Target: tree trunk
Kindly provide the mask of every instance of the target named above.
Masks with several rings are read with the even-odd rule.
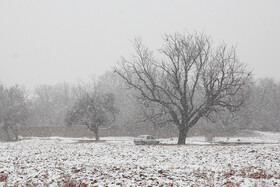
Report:
[[[18,135],[18,128],[17,124],[11,128],[15,136],[15,141],[18,141],[19,140]]]
[[[100,140],[99,135],[99,131],[98,127],[94,130],[95,136],[96,141],[99,141]]]
[[[7,124],[6,126],[5,122],[3,128],[7,136],[7,141],[11,141],[11,138],[9,134],[9,128]]]
[[[187,131],[185,128],[179,128],[179,132],[178,143],[176,144],[181,145],[185,144],[187,133],[188,129]]]

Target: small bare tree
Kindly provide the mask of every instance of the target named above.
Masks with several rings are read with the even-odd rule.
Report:
[[[134,43],[135,53],[130,59],[122,58],[119,66],[114,71],[125,80],[130,87],[139,91],[139,99],[146,103],[148,102],[156,104],[164,108],[166,120],[170,121],[176,125],[179,131],[178,144],[185,144],[187,133],[202,117],[208,117],[211,113],[220,111],[226,108],[232,111],[236,110],[243,104],[244,100],[241,93],[244,86],[251,78],[251,72],[248,72],[245,67],[237,58],[235,48],[228,48],[225,43],[215,48],[209,37],[202,34],[196,34],[183,35],[177,33],[173,35],[166,35],[164,38],[164,44],[157,56],[150,50],[142,44],[141,40],[136,39]]]
[[[102,126],[106,125],[107,123],[112,122],[115,118],[116,109],[114,105],[115,101],[114,95],[112,94],[99,94],[96,92],[90,92],[84,91],[80,98],[66,116],[66,123],[69,125],[74,124],[78,124],[85,125],[90,131],[94,132],[96,140],[99,140],[99,127]]]

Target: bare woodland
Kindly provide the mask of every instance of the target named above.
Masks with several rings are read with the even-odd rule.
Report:
[[[248,129],[278,131],[280,118],[280,83],[270,78],[258,79],[253,79],[252,73],[239,59],[235,48],[224,44],[217,44],[209,37],[201,33],[187,34],[177,34],[163,36],[163,47],[158,50],[152,50],[145,46],[140,39],[136,39],[133,44],[135,51],[129,58],[122,57],[117,66],[111,71],[105,73],[97,79],[82,86],[78,84],[61,83],[56,85],[39,85],[32,92],[18,86],[8,87],[0,83],[0,132],[1,140],[17,140],[21,134],[19,127],[59,126],[76,125],[82,125],[88,128],[98,141],[100,129],[118,132],[137,135],[139,129],[149,129],[148,126],[153,128],[155,132],[164,129],[170,131],[176,129],[178,137],[178,144],[184,144],[189,131],[194,128],[200,128],[209,134],[218,129],[226,131],[237,131]],[[162,134],[156,134],[159,138]]]

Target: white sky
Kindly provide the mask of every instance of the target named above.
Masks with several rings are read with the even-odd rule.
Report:
[[[280,0],[265,0],[261,1],[253,0],[195,0],[191,1],[183,0],[89,0],[0,0],[0,82],[8,85],[19,83],[31,88],[39,84],[52,84],[65,81],[72,82],[89,78],[92,74],[99,75],[115,65],[120,56],[129,56],[132,51],[130,40],[137,36],[142,36],[145,43],[155,49],[160,48],[162,43],[162,35],[166,33],[193,31],[203,32],[212,36],[215,41],[223,41],[232,45],[237,45],[237,50],[241,61],[248,64],[249,68],[254,70],[255,77],[270,77],[280,81]]]

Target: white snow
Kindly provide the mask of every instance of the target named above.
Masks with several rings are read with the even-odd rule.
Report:
[[[259,132],[259,136],[249,137],[219,138],[217,142],[222,140],[235,142],[234,141],[239,139],[238,143],[247,142],[266,142],[266,144],[241,144],[231,145],[211,144],[205,141],[205,137],[193,137],[187,139],[187,145],[168,145],[176,142],[176,138],[171,139],[162,139],[161,142],[165,145],[143,146],[137,146],[133,144],[133,137],[111,137],[101,138],[104,142],[96,143],[87,138],[63,138],[59,137],[41,138],[29,138],[18,142],[4,143],[0,143],[0,186],[25,186],[29,185],[33,186],[37,185],[42,186],[65,186],[69,185],[94,186],[172,186],[189,186],[193,185],[198,186],[225,186],[229,185],[236,186],[280,186],[280,151],[279,136],[275,133],[265,133]],[[274,135],[271,140],[267,139],[272,135]],[[87,143],[80,143],[81,139],[83,142],[90,141]]]

